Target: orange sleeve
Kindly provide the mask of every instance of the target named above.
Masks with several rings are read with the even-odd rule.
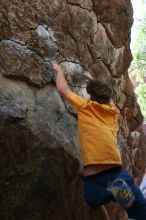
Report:
[[[102,107],[103,108],[111,112],[116,115],[120,116],[120,112],[118,108],[114,105],[110,105],[112,104],[108,105],[103,104],[101,105]]]
[[[72,105],[75,109],[77,111],[79,111],[87,102],[87,100],[86,100],[80,96],[74,93],[75,92],[70,92],[67,97],[67,99]]]

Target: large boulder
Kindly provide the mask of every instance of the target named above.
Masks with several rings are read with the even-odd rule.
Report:
[[[27,0],[23,1],[17,0],[1,0],[0,7],[0,129],[0,194],[1,204],[0,213],[1,219],[10,220],[20,219],[25,220],[41,220],[45,219],[56,220],[79,220],[97,220],[97,212],[88,208],[83,198],[81,176],[82,162],[77,130],[77,115],[69,104],[58,94],[54,82],[54,73],[52,67],[52,63],[56,62],[61,64],[64,69],[68,81],[73,91],[86,97],[85,87],[86,83],[82,73],[89,71],[94,77],[110,84],[114,90],[113,97],[115,102],[121,111],[120,126],[118,137],[124,165],[139,181],[144,171],[145,158],[143,144],[143,135],[140,127],[143,119],[127,71],[132,59],[129,45],[132,22],[132,6],[130,0],[101,0],[37,0],[33,1]],[[111,212],[111,220],[118,219],[116,212]]]

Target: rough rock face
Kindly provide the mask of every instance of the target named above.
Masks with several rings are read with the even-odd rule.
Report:
[[[114,90],[113,99],[121,111],[120,128],[118,136],[124,165],[132,172],[135,178],[139,179],[143,173],[145,160],[143,145],[143,138],[141,130],[136,131],[142,122],[142,118],[127,71],[132,58],[129,46],[130,42],[130,31],[132,23],[132,8],[130,0],[53,0],[23,0],[0,0],[0,9],[0,122],[0,197],[1,201],[0,218],[4,220],[40,220],[44,219],[55,220],[63,220],[67,219],[74,220],[93,220],[97,219],[97,212],[89,209],[83,200],[80,173],[81,163],[80,148],[78,139],[76,115],[71,107],[57,92],[54,83],[54,77],[51,62],[60,62],[65,71],[68,81],[72,89],[80,94],[85,95],[85,81],[83,77],[84,71],[89,71],[94,77],[110,84]],[[112,220],[118,219],[116,212],[111,212]]]

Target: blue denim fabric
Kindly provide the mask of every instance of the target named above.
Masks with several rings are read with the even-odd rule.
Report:
[[[96,208],[111,201],[115,201],[111,193],[106,190],[108,186],[114,179],[119,178],[125,180],[130,187],[135,196],[135,201],[130,208],[127,208],[126,210],[129,218],[137,220],[146,220],[146,200],[140,190],[135,184],[132,177],[128,174],[128,172],[121,168],[117,174],[117,170],[115,176],[115,171],[113,168],[111,172],[111,170],[98,174],[90,176],[85,177],[84,175],[83,180],[83,189],[85,198],[88,205],[93,208]]]

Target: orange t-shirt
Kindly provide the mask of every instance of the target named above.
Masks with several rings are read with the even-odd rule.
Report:
[[[88,101],[79,96],[72,92],[70,92],[67,98],[69,102],[73,105],[78,114],[78,124],[79,136],[82,149],[84,166],[88,165],[99,164],[107,164],[120,165],[122,164],[119,150],[117,146],[117,131],[119,127],[118,124],[119,111],[114,105],[106,104],[99,104],[98,102],[90,100]]]

